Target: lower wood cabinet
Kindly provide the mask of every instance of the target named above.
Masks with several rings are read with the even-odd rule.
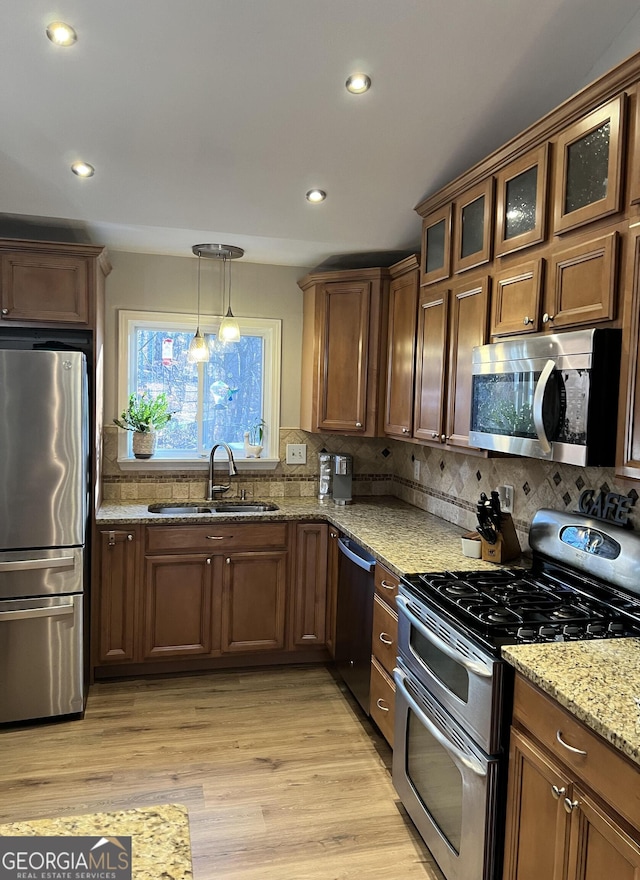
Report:
[[[583,725],[561,707],[522,679],[517,677],[510,750],[504,880],[601,880],[608,877],[618,880],[636,880],[640,875],[640,769]]]
[[[93,595],[94,668],[129,667],[138,673],[163,661],[180,668],[226,665],[231,657],[259,658],[270,653],[278,654],[278,662],[297,662],[303,656],[319,660],[326,654],[327,624],[327,565],[328,527],[326,523],[227,523],[200,525],[124,526],[118,529],[96,529],[99,556],[95,570],[100,578]]]
[[[394,741],[395,709],[395,684],[393,680],[393,672],[397,655],[397,641],[398,617],[395,608],[399,578],[377,562],[374,577],[375,588],[373,618],[370,694],[370,715],[392,748]]]
[[[331,525],[328,530],[327,572],[326,619],[326,643],[331,657],[335,657],[336,624],[337,620],[337,595],[338,577],[339,557],[338,540],[341,534]]]

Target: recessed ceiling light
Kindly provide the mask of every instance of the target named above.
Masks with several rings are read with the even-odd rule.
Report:
[[[91,165],[82,161],[79,161],[72,164],[71,167],[72,172],[78,176],[83,178],[87,178],[93,176],[95,172],[95,168]]]
[[[73,45],[77,40],[77,35],[72,26],[60,21],[56,21],[49,24],[46,30],[47,35],[51,42],[57,45],[67,47]]]
[[[326,192],[322,190],[318,189],[311,189],[306,194],[306,198],[309,202],[314,203],[320,203],[326,199]]]
[[[358,73],[350,76],[347,80],[345,85],[348,91],[353,94],[361,94],[367,91],[371,85],[371,78],[365,74]]]

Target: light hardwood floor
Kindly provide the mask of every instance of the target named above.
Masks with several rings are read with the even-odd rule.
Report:
[[[182,803],[189,809],[194,880],[434,880],[444,880],[398,800],[389,773],[391,750],[324,666],[301,666],[98,684],[92,687],[84,720],[7,730],[0,732],[0,822],[112,810],[164,803]]]

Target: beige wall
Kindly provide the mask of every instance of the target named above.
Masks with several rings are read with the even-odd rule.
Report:
[[[197,258],[138,254],[109,251],[113,269],[106,281],[105,336],[105,423],[110,424],[117,411],[117,310],[122,309],[160,311],[176,311],[197,314]],[[282,370],[281,423],[282,427],[299,427],[301,342],[302,336],[302,293],[295,282],[309,270],[303,268],[261,265],[236,260],[233,265],[232,309],[236,315],[282,319]],[[219,265],[213,261],[203,259],[201,270],[201,309],[203,314],[220,314],[221,304]]]

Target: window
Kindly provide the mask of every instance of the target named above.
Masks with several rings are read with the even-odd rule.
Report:
[[[159,433],[153,468],[178,462],[182,464],[207,460],[212,445],[221,441],[229,443],[238,461],[245,459],[244,434],[264,420],[262,466],[275,466],[278,456],[280,375],[281,321],[273,319],[238,318],[242,339],[237,343],[221,343],[216,336],[219,318],[201,318],[200,328],[209,345],[210,359],[207,363],[189,363],[187,357],[188,348],[195,331],[193,315],[119,311],[119,341],[120,349],[118,414],[124,409],[131,393],[166,394],[173,414],[172,420]],[[122,431],[119,445],[119,461],[132,459],[130,432]]]

